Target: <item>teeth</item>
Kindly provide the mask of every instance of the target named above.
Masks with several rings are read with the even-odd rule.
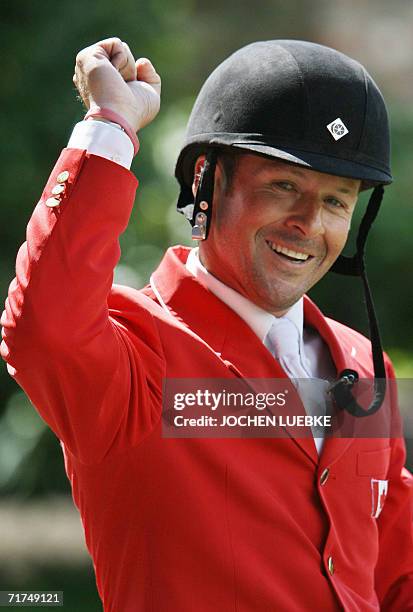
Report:
[[[304,253],[296,252],[271,242],[268,243],[272,249],[273,250],[277,252],[288,256],[299,260],[306,261],[309,257],[309,255]]]

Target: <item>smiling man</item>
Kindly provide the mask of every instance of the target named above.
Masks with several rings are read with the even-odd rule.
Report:
[[[256,155],[238,153],[236,157],[236,169],[229,187],[225,188],[225,170],[221,181],[221,173],[217,171],[217,186],[215,212],[208,240],[201,243],[200,252],[202,262],[209,272],[265,310],[277,316],[283,315],[330,269],[345,245],[361,181],[320,173]],[[196,165],[196,177],[200,173],[204,158],[200,158]],[[198,185],[196,180],[194,186],[195,194]]]
[[[293,418],[302,422],[311,417],[320,422],[350,414],[363,423],[384,408],[397,416],[393,366],[383,353],[364,267],[364,243],[383,196],[383,186],[391,182],[387,112],[377,85],[361,65],[333,49],[301,41],[270,41],[251,44],[230,56],[210,75],[197,98],[176,168],[180,189],[178,208],[188,219],[199,248],[171,247],[143,290],[112,285],[114,268],[120,257],[119,236],[127,226],[138,182],[128,169],[138,149],[136,132],[155,118],[160,102],[160,78],[147,58],[135,61],[128,46],[115,37],[85,48],[77,57],[74,81],[89,111],[76,128],[52,172],[28,226],[27,241],[20,249],[3,316],[2,354],[9,371],[62,442],[66,469],[84,526],[87,547],[93,559],[99,593],[106,612],[289,612],[293,611],[406,612],[413,609],[412,478],[405,468],[404,439],[388,435],[365,437],[325,437],[323,429],[304,435],[275,437],[239,433],[164,435],[171,410],[161,411],[172,380],[180,384],[178,415],[194,429],[197,422],[216,424],[219,409],[199,417],[201,405],[211,408],[210,398],[229,398],[233,384],[247,389],[236,399],[257,398],[268,407],[279,401],[283,407],[294,397],[303,413]],[[324,315],[305,293],[331,269],[363,277],[373,341]],[[374,188],[360,230],[355,257],[341,258],[360,189]],[[374,397],[362,406],[352,394],[359,378],[374,380]],[[266,382],[282,380],[281,394],[266,393]],[[237,422],[256,419],[257,412],[240,415]],[[262,383],[261,394],[252,393],[251,381]],[[302,384],[310,382],[310,393],[302,393]],[[189,418],[192,408],[200,419]]]

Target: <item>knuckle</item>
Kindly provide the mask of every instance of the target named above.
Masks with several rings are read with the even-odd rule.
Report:
[[[105,46],[109,44],[113,44],[114,42],[118,42],[120,39],[117,37],[108,37],[104,39],[103,39],[96,43],[96,46]]]
[[[94,78],[101,73],[101,68],[98,63],[95,62],[91,62],[86,73],[85,74],[85,78],[89,81]]]
[[[81,50],[76,56],[76,65],[80,67],[83,65],[84,61],[84,50]]]

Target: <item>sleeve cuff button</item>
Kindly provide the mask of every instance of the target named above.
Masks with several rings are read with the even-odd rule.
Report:
[[[54,186],[51,192],[54,195],[58,195],[62,193],[65,189],[65,185],[61,184],[58,184]]]
[[[56,179],[58,183],[63,183],[67,181],[69,177],[69,173],[67,170],[60,172]]]
[[[55,207],[59,205],[60,205],[61,201],[57,198],[51,197],[52,198],[48,198],[45,203],[47,207]]]

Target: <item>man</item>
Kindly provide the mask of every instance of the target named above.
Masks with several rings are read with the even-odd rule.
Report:
[[[68,147],[58,160],[30,222],[4,311],[2,353],[8,368],[64,445],[66,468],[85,529],[86,542],[94,562],[99,592],[106,611],[248,612],[413,610],[412,478],[404,468],[405,452],[402,439],[387,437],[323,439],[323,432],[312,438],[162,437],[163,382],[173,379],[220,380],[314,378],[330,381],[341,375],[338,388],[352,387],[356,375],[371,380],[380,370],[381,350],[373,365],[370,340],[324,316],[304,294],[331,268],[344,246],[360,188],[375,187],[375,207],[383,185],[390,182],[385,108],[376,85],[360,65],[330,49],[297,41],[272,41],[248,46],[227,59],[207,81],[195,105],[176,170],[182,188],[178,206],[189,217],[200,253],[181,247],[171,248],[143,291],[110,285],[119,255],[118,235],[126,228],[137,183],[127,168],[137,147],[135,132],[154,119],[159,107],[160,79],[148,59],[134,60],[129,48],[118,39],[107,39],[78,54],[74,81],[89,111],[87,120],[76,126]],[[379,410],[385,390],[377,385],[377,396],[368,410]],[[393,387],[387,387],[386,400],[393,412],[397,407]],[[356,273],[363,273],[361,239]],[[386,376],[394,377],[391,364],[385,356]],[[334,409],[340,411],[343,395],[337,394]],[[353,403],[353,413],[364,409]]]

